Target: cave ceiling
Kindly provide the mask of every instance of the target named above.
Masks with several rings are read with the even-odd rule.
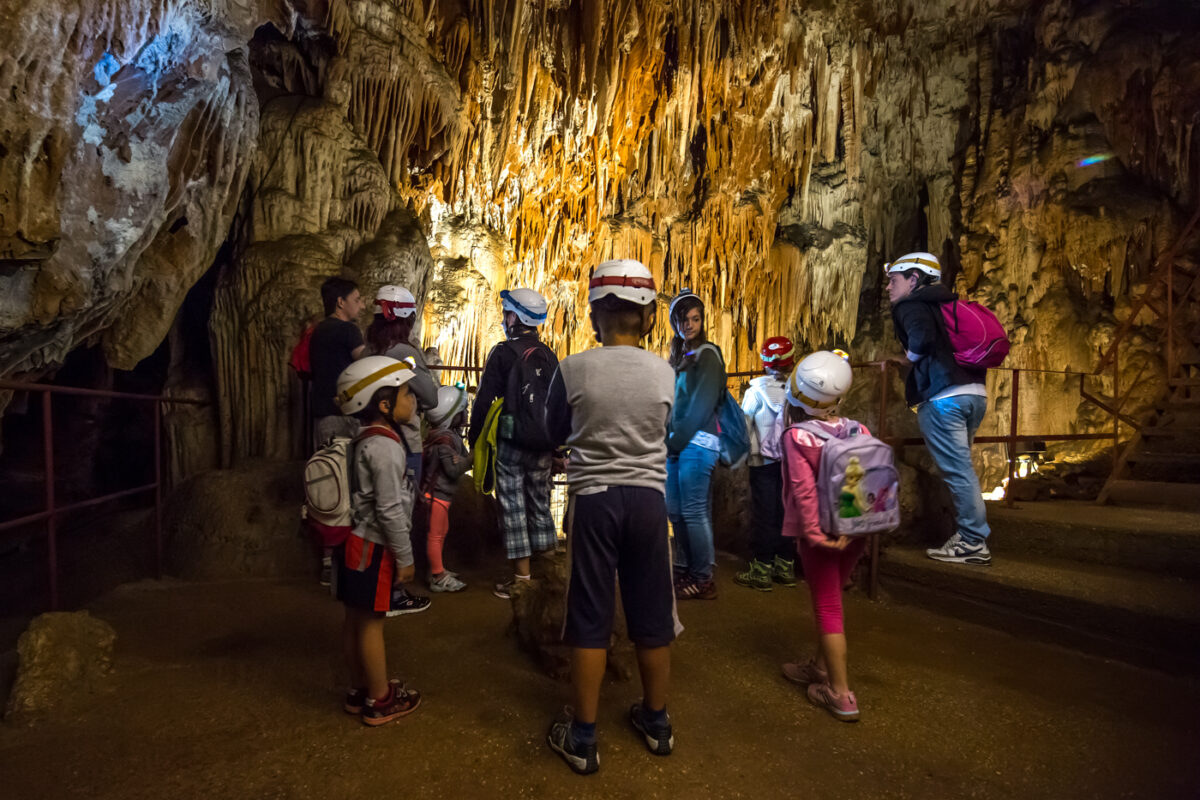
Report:
[[[993,304],[1010,330],[1021,365],[1089,368],[1137,282],[1174,239],[1200,187],[1200,20],[1193,2],[1006,1],[753,2],[724,0],[313,0],[117,0],[102,7],[79,0],[0,2],[0,375],[45,373],[80,343],[100,343],[113,366],[130,368],[161,344],[190,288],[211,268],[221,273],[212,320],[219,383],[234,384],[248,367],[275,370],[271,392],[250,404],[266,415],[286,382],[286,351],[300,326],[319,311],[314,289],[329,272],[349,269],[366,287],[404,279],[426,300],[425,335],[450,362],[478,363],[497,336],[496,292],[507,285],[532,285],[551,300],[550,337],[565,353],[590,343],[583,278],[603,258],[635,257],[652,267],[665,297],[687,285],[709,302],[709,329],[735,367],[753,369],[755,344],[780,332],[812,345],[853,344],[865,358],[887,349],[880,267],[885,259],[922,245],[945,258],[960,287]],[[271,451],[273,422],[232,434],[233,450]],[[238,388],[226,387],[227,414],[236,414]],[[652,344],[662,346],[668,330],[661,320]]]

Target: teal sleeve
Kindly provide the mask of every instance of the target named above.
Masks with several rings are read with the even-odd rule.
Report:
[[[676,454],[682,451],[696,434],[701,430],[715,417],[718,400],[725,389],[725,371],[720,358],[715,351],[706,348],[692,367],[685,372],[684,390],[681,394],[677,388],[671,428],[667,443],[669,453]]]

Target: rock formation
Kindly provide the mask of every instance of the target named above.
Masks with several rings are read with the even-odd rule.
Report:
[[[628,254],[651,265],[666,295],[689,285],[710,303],[709,329],[734,369],[754,368],[754,349],[768,334],[791,333],[806,346],[848,345],[861,360],[893,353],[880,266],[903,251],[928,248],[941,256],[958,289],[991,304],[1013,335],[1013,366],[1089,371],[1128,310],[1131,296],[1200,198],[1200,24],[1193,3],[1176,0],[1137,3],[1060,0],[777,2],[646,0],[458,3],[447,0],[331,0],[301,4],[120,1],[100,10],[65,1],[0,4],[0,82],[11,98],[0,118],[0,375],[49,373],[78,344],[99,338],[112,365],[128,369],[163,340],[189,287],[211,268],[219,274],[211,310],[212,386],[220,463],[296,452],[286,352],[305,322],[319,312],[314,288],[331,272],[357,274],[368,292],[384,280],[403,281],[427,298],[424,339],[440,345],[446,363],[479,363],[497,334],[496,291],[506,285],[531,284],[552,300],[548,336],[563,353],[590,345],[582,278],[602,258]],[[1023,384],[1023,430],[1097,430],[1106,417],[1080,399],[1076,377],[1047,375]],[[1148,316],[1127,346],[1121,379],[1143,407],[1161,387],[1162,364]],[[994,408],[1005,410],[1012,383],[998,372],[991,388]],[[1094,445],[1059,447],[1061,455],[1086,458]],[[1003,432],[1004,412],[990,415],[983,433]],[[913,420],[894,402],[895,433]],[[661,348],[669,333],[661,321],[651,344]],[[864,398],[878,393],[863,373]]]
[[[112,655],[117,632],[108,624],[83,611],[70,613],[56,612],[43,614],[33,619],[18,641],[18,669],[16,679],[7,700],[4,718],[10,722],[27,723],[36,720],[39,715],[52,711],[62,712],[72,710],[91,693],[99,689],[112,668]]]

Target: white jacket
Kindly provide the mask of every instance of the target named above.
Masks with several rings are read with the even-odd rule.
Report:
[[[752,467],[776,462],[776,460],[762,455],[761,442],[764,435],[771,427],[776,417],[785,411],[784,406],[786,402],[786,388],[784,380],[769,374],[752,379],[742,401],[742,410],[747,419],[751,433],[751,451],[749,463]]]

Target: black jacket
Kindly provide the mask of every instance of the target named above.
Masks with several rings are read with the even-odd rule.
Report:
[[[482,431],[483,424],[494,400],[505,396],[510,373],[517,361],[517,349],[507,343],[512,342],[533,344],[539,340],[539,334],[535,331],[523,332],[504,342],[497,344],[489,354],[479,381],[478,389],[471,410],[468,434],[468,441],[473,450]]]
[[[955,359],[945,328],[940,305],[956,299],[956,295],[942,284],[933,284],[915,289],[908,297],[892,306],[892,317],[897,338],[906,351],[922,357],[912,364],[906,380],[906,401],[911,406],[928,400],[950,386],[985,382],[987,370],[962,367]]]

